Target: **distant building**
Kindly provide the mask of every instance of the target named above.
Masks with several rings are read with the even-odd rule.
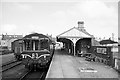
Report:
[[[11,42],[13,42],[15,40],[23,38],[23,35],[6,35],[8,34],[4,35],[2,33],[0,41],[0,46],[3,47],[3,46],[6,47],[4,46],[8,47],[9,50],[11,50]]]
[[[115,63],[115,69],[117,69],[120,73],[120,38],[118,38],[118,47],[117,45],[118,49],[118,53],[115,57],[115,61],[114,59]],[[114,54],[113,53],[113,55],[114,55]]]
[[[48,36],[55,44],[56,42],[56,38],[55,37],[51,37],[53,36],[51,35],[46,34],[46,36]]]
[[[119,52],[118,57],[120,61],[120,38],[118,38],[118,54]]]
[[[120,36],[118,39],[118,45],[120,45]]]
[[[6,40],[15,39],[20,39],[24,36],[22,35],[6,35],[8,34],[4,35],[2,33],[2,40]]]

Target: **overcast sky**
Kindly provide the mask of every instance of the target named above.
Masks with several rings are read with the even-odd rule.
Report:
[[[118,37],[118,1],[120,0],[60,0],[36,0],[2,0],[0,10],[1,16],[2,18],[1,19],[0,34],[6,34],[4,33],[11,34],[21,34],[25,35],[30,33],[32,32],[36,32],[46,34],[51,34],[54,36],[56,36],[71,28],[79,26],[77,24],[78,21],[84,21],[84,26],[87,32],[88,32],[96,37],[101,37],[101,38],[105,37],[108,38],[112,36],[112,34],[113,32],[116,38]]]

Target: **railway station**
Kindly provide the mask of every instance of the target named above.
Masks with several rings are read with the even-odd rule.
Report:
[[[119,64],[118,66],[119,61],[115,52],[111,52],[115,50],[113,50],[113,46],[104,46],[100,45],[106,43],[104,41],[114,44],[112,43],[117,44],[119,43],[109,40],[104,40],[100,42],[96,40],[94,36],[87,32],[84,26],[84,22],[82,21],[78,21],[78,26],[70,29],[56,36],[56,41],[55,39],[53,40],[51,36],[41,34],[37,33],[33,33],[25,36],[23,38],[19,39],[16,40],[11,43],[11,50],[14,52],[8,56],[7,55],[7,54],[2,56],[2,73],[3,80],[6,80],[6,78],[13,78],[13,77],[18,79],[23,80],[27,78],[32,79],[40,78],[44,80],[50,79],[63,78],[72,78],[76,79],[81,78],[104,78],[115,79],[119,78],[120,75],[117,70],[119,70]],[[11,72],[12,68],[14,70]],[[19,68],[16,67],[20,66],[19,67]]]
[[[120,37],[118,29],[120,25],[118,22],[120,10],[120,1],[116,0],[16,0],[1,0],[1,5],[0,9],[2,14],[0,32],[0,77],[1,80],[58,80],[96,80],[100,79],[101,80],[120,80]]]

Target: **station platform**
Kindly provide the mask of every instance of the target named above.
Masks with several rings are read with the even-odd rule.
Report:
[[[46,79],[51,78],[118,78],[118,72],[109,66],[106,65],[102,63],[96,62],[92,62],[86,61],[84,57],[73,56],[68,54],[64,51],[56,50],[55,52],[49,68],[48,72],[46,76]]]

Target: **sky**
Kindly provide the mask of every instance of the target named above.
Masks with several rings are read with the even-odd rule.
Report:
[[[54,37],[58,35],[71,28],[79,26],[77,24],[78,21],[84,21],[84,26],[87,32],[88,32],[92,35],[99,38],[99,37],[108,39],[108,38],[112,37],[112,33],[114,33],[114,36],[116,40],[118,37],[118,1],[120,0],[1,0],[0,7],[0,30],[0,34],[20,34],[25,35],[30,33],[37,32],[39,33],[53,35]]]

